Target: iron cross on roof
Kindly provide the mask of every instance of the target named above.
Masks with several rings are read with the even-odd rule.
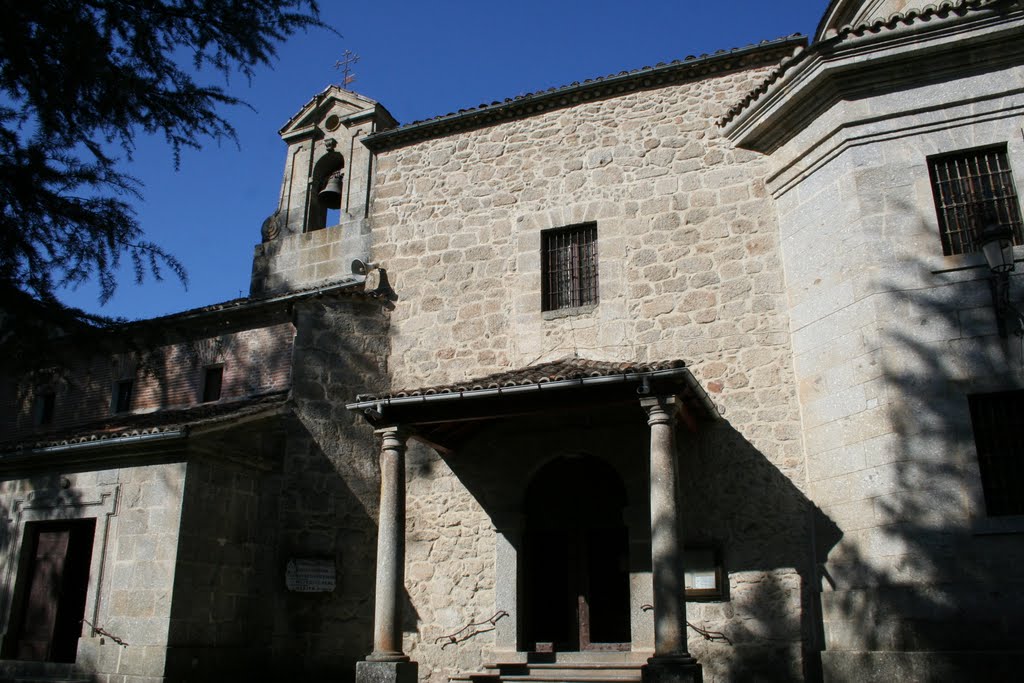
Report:
[[[342,71],[343,79],[342,77],[341,87],[347,87],[356,80],[356,76],[352,70],[353,65],[359,62],[360,56],[347,49],[343,53],[342,59],[335,62],[334,69]]]

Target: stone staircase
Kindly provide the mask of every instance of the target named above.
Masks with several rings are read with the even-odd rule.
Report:
[[[75,665],[71,664],[44,662],[36,662],[13,660],[0,660],[0,683],[90,683],[95,680],[90,676],[75,670]]]
[[[449,679],[454,683],[498,683],[520,681],[531,683],[638,683],[641,679],[641,669],[648,655],[628,652],[569,652],[563,653],[527,653],[522,661],[499,662],[485,665],[483,672],[460,674]]]

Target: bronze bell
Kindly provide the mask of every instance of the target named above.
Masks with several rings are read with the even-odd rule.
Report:
[[[342,176],[341,172],[336,172],[329,176],[324,186],[318,193],[318,199],[323,206],[329,209],[340,209],[341,204]]]

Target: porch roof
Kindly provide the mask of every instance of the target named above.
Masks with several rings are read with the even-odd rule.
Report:
[[[599,361],[570,357],[460,382],[374,395],[358,395],[356,401],[346,405],[347,409],[361,413],[373,426],[400,425],[415,427],[420,435],[438,445],[438,438],[449,435],[456,424],[503,418],[619,404],[637,405],[644,396],[673,395],[681,398],[684,417],[693,427],[697,421],[719,419],[718,410],[682,360],[673,360],[649,363]]]

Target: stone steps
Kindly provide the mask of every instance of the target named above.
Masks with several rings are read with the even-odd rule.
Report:
[[[36,662],[16,660],[0,660],[0,683],[88,683],[93,680],[91,677],[76,670],[73,664],[45,662]]]
[[[574,653],[572,657],[559,656],[555,661],[531,661],[485,664],[483,672],[458,674],[449,680],[460,683],[499,683],[519,681],[530,683],[632,683],[641,681],[641,668],[645,660],[635,658],[626,653],[596,655],[591,657]]]

